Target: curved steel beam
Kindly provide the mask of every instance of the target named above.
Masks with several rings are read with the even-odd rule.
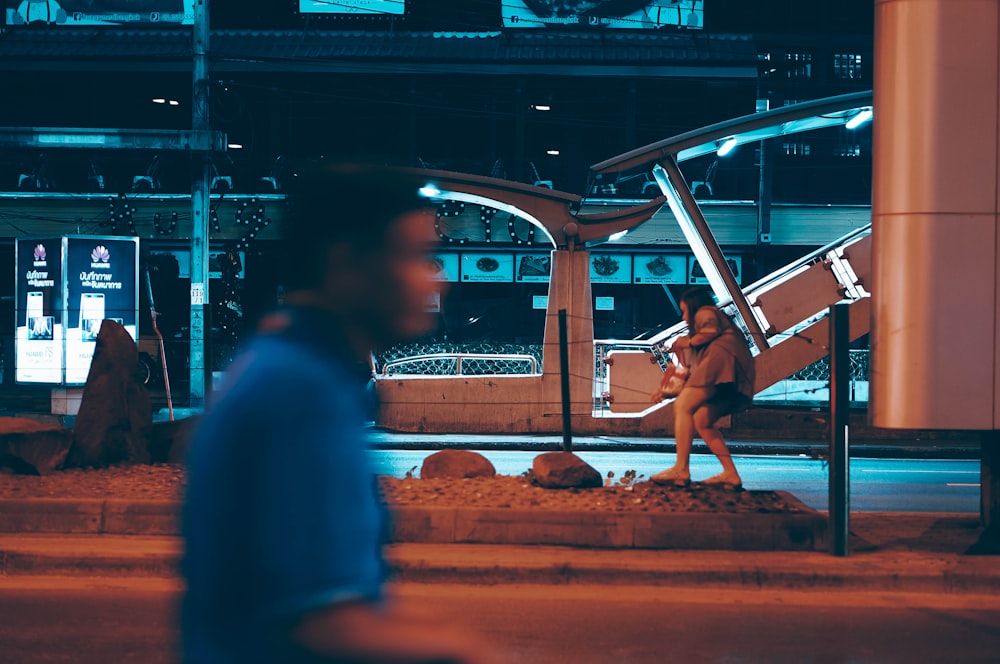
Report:
[[[651,218],[667,199],[662,196],[642,204],[602,213],[584,214],[577,213],[582,203],[581,196],[541,187],[501,179],[455,172],[426,169],[405,169],[424,178],[432,185],[442,192],[441,198],[450,198],[496,207],[520,216],[544,231],[556,247],[579,246],[637,226]]]
[[[595,173],[618,172],[662,162],[670,156],[680,162],[716,151],[723,140],[734,137],[737,145],[764,140],[768,138],[845,124],[861,110],[872,105],[871,90],[810,101],[743,116],[690,131],[636,149],[592,165],[589,169]]]

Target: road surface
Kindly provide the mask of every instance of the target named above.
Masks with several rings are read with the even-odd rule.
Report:
[[[1000,598],[994,596],[782,591],[731,591],[623,586],[474,586],[405,584],[396,589],[398,595],[440,613],[448,621],[480,633],[486,646],[500,655],[498,661],[539,664],[573,664],[693,662],[762,663],[781,662],[840,663],[996,662],[1000,646]],[[145,580],[99,584],[89,580],[61,581],[10,578],[0,581],[0,661],[9,664],[72,662],[76,664],[163,664],[173,662],[177,633],[173,610],[179,593],[171,581]]]

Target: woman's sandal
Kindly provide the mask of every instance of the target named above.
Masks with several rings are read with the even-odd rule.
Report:
[[[651,482],[660,485],[671,485],[679,487],[685,487],[689,485],[691,481],[689,472],[681,471],[675,468],[671,468],[655,474],[650,477]]]
[[[725,473],[721,473],[700,482],[704,485],[719,487],[731,491],[743,491],[742,481],[737,476],[737,480],[735,482]]]

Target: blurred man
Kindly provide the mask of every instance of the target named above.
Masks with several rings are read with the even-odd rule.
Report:
[[[181,612],[185,662],[477,662],[474,645],[449,628],[416,616],[383,597],[385,564],[380,551],[385,522],[368,459],[364,422],[369,410],[365,388],[372,349],[429,332],[432,322],[425,305],[438,288],[430,279],[428,253],[436,240],[432,211],[418,193],[419,182],[383,168],[317,166],[298,172],[285,233],[289,288],[283,308],[263,320],[257,335],[231,367],[192,441],[184,522],[186,549],[182,567],[188,585]]]

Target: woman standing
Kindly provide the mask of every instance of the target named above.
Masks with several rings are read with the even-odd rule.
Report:
[[[681,313],[688,326],[688,336],[678,339],[671,350],[675,352],[686,352],[690,365],[690,374],[674,404],[675,432],[677,457],[674,466],[651,477],[653,483],[685,486],[690,483],[690,455],[695,430],[722,464],[723,472],[703,482],[736,490],[742,489],[742,482],[721,433],[715,425],[720,418],[746,408],[751,404],[754,392],[755,373],[754,362],[744,336],[731,319],[718,308],[710,291],[699,286],[688,290],[681,296],[680,307]]]

